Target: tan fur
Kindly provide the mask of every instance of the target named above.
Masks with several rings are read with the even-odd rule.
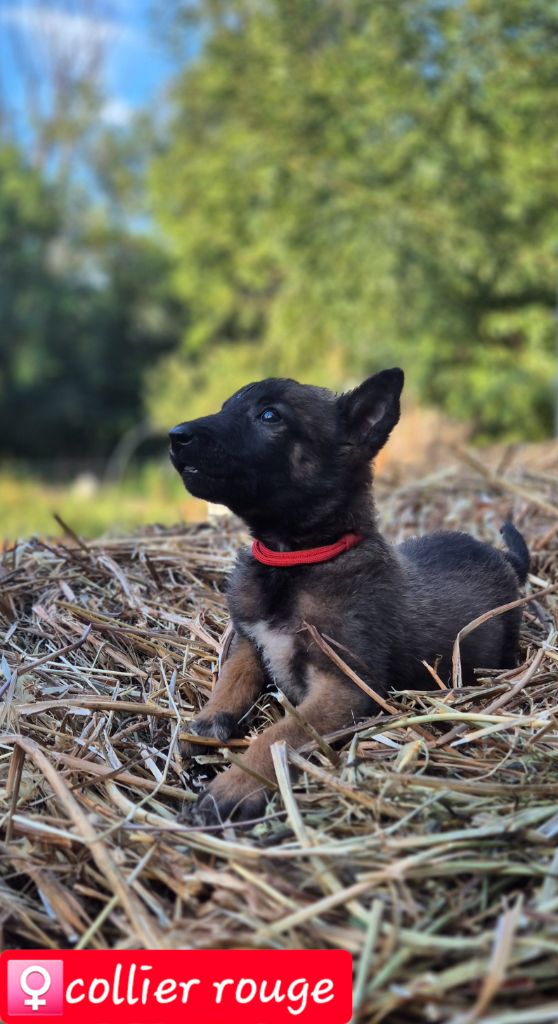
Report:
[[[223,665],[213,692],[203,711],[192,724],[193,730],[203,735],[216,735],[220,738],[219,734],[212,731],[212,723],[217,714],[233,715],[237,722],[248,712],[259,696],[264,686],[264,676],[262,666],[255,649],[249,641],[236,635],[233,641],[229,656]]]
[[[300,480],[316,469],[316,462],[308,453],[303,444],[299,443],[295,443],[290,458],[290,463],[292,475],[294,480]]]
[[[338,677],[313,670],[309,674],[308,694],[297,708],[302,717],[324,735],[351,724],[352,718],[350,703],[344,700]],[[271,782],[275,777],[271,748],[272,744],[284,739],[294,750],[302,746],[309,740],[309,735],[294,717],[287,715],[255,738],[240,761]],[[264,803],[265,792],[259,781],[235,765],[214,779],[203,801],[214,800],[218,807],[227,807],[249,801],[254,816],[260,813]]]

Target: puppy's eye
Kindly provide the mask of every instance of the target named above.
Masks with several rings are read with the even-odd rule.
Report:
[[[270,423],[277,422],[281,420],[281,416],[276,409],[272,407],[268,407],[260,413],[259,418],[262,422],[266,423]]]

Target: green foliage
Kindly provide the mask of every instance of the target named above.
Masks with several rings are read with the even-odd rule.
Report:
[[[60,534],[60,527],[53,517],[55,512],[82,537],[93,537],[106,532],[120,533],[151,523],[170,525],[180,520],[187,521],[202,520],[206,515],[206,504],[187,495],[177,474],[167,465],[149,463],[140,470],[134,470],[119,484],[102,486],[92,493],[86,481],[77,481],[71,485],[46,486],[18,470],[6,468],[0,471],[0,506],[2,510],[0,542],[12,542],[19,538],[32,535],[51,536]]]
[[[400,360],[420,396],[474,422],[478,436],[538,437],[550,432],[552,420],[553,318],[558,232],[556,129],[558,122],[558,8],[548,0],[401,0],[396,4],[382,0],[208,0],[195,8],[207,38],[202,54],[177,77],[173,90],[174,114],[165,151],[155,160],[151,177],[154,209],[176,255],[175,287],[192,314],[179,353],[159,366],[151,382],[150,407],[161,423],[210,407],[248,377],[278,373],[337,384]],[[192,6],[177,3],[176,31]]]
[[[119,227],[109,227],[105,216],[91,208],[75,212],[67,198],[25,164],[14,148],[2,147],[0,155],[0,454],[52,460],[63,457],[84,457],[108,453],[125,430],[141,418],[143,379],[146,367],[176,344],[180,309],[168,290],[169,259],[154,241]]]

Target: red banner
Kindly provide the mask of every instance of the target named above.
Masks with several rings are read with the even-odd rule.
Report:
[[[70,1024],[184,1024],[185,1020],[216,1024],[283,1024],[300,1021],[304,1024],[347,1024],[352,1014],[352,959],[345,951],[291,951],[257,950],[212,951],[187,950],[179,951],[6,951],[0,958],[0,1014],[3,1024],[24,1024],[33,1018],[43,1024],[59,1024],[61,1019]]]

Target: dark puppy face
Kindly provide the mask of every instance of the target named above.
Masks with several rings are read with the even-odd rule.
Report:
[[[328,390],[273,378],[247,385],[225,402],[219,413],[181,424],[170,431],[170,456],[186,487],[194,496],[226,505],[257,530],[281,527],[292,533],[299,524],[307,529],[333,520],[337,509],[343,507],[352,493],[368,484],[370,477],[370,461],[386,441],[399,416],[399,398],[403,383],[403,371],[393,368],[369,378],[353,392],[337,396]]]

